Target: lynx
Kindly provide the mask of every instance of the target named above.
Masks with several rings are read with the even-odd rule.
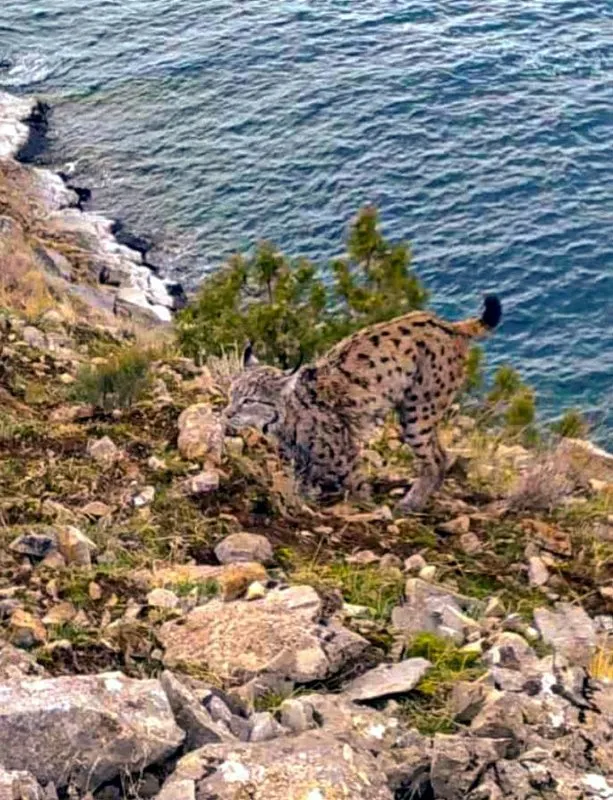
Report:
[[[428,312],[416,312],[360,330],[337,344],[314,362],[287,373],[273,367],[259,365],[249,344],[243,357],[244,369],[232,384],[226,418],[230,431],[252,426],[275,437],[282,458],[292,463],[299,482],[306,493],[315,490],[327,495],[348,492],[364,496],[368,486],[358,468],[360,448],[369,438],[375,425],[391,411],[397,412],[403,440],[411,446],[418,463],[418,477],[400,502],[404,510],[415,511],[422,509],[431,494],[441,486],[445,475],[446,457],[438,439],[437,426],[449,408],[464,380],[466,360],[472,340],[493,330],[501,320],[502,310],[497,296],[486,296],[482,316],[455,322],[447,322]]]

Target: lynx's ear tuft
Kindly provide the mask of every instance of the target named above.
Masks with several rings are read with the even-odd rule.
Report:
[[[247,369],[254,366],[257,366],[259,363],[258,359],[254,355],[252,343],[248,342],[243,353],[242,361],[243,367]]]

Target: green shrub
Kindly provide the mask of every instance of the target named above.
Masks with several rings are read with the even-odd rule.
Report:
[[[472,347],[469,352],[466,364],[466,375],[464,387],[464,391],[469,392],[475,392],[483,387],[484,379],[483,369],[484,361],[484,354],[483,349],[477,345]]]
[[[148,387],[150,378],[150,356],[147,352],[137,348],[129,348],[119,352],[108,359],[105,363],[94,366],[85,366],[79,372],[73,391],[73,399],[91,404],[107,412],[117,409],[125,409],[130,407],[141,398]]]
[[[551,425],[552,431],[562,437],[569,438],[582,438],[586,436],[588,432],[588,426],[578,409],[568,409],[560,419]]]
[[[286,368],[296,363],[301,356],[309,359],[356,329],[423,307],[428,294],[410,268],[411,256],[407,243],[392,244],[381,235],[377,210],[367,206],[359,212],[350,229],[346,257],[336,259],[331,265],[332,281],[329,285],[320,279],[318,267],[305,258],[290,260],[269,243],[260,243],[251,256],[234,256],[228,264],[205,280],[195,301],[177,316],[178,339],[184,353],[200,361],[210,356],[218,356],[231,347],[253,340],[259,357],[266,362]]]

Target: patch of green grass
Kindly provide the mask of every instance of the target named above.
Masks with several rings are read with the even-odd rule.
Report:
[[[87,365],[80,370],[72,393],[75,400],[91,404],[107,412],[117,409],[128,409],[142,397],[149,386],[151,355],[147,352],[136,347],[126,347],[108,358],[106,363],[94,367]]]
[[[340,589],[346,603],[368,607],[374,620],[389,620],[393,608],[400,602],[403,597],[405,578],[398,569],[382,570],[375,566],[362,567],[343,563],[336,563],[319,565],[311,563],[296,570],[291,576],[293,582],[311,585],[323,592],[332,588]]]
[[[51,641],[63,640],[67,640],[75,647],[82,647],[87,645],[94,641],[95,637],[92,632],[80,626],[70,622],[66,622],[58,625],[52,626],[49,631],[49,637]]]
[[[424,632],[415,636],[406,649],[405,657],[420,657],[428,659],[432,665],[415,689],[401,704],[403,717],[410,726],[418,729],[422,734],[429,735],[436,733],[453,733],[457,727],[449,713],[448,698],[455,682],[476,680],[485,671],[478,654],[464,652],[451,642],[430,633]]]
[[[167,587],[180,597],[185,597],[189,595],[194,591],[197,595],[198,601],[205,601],[217,596],[220,590],[219,585],[216,580],[211,578],[203,581],[196,581],[184,580],[171,585]]]
[[[566,411],[561,418],[551,425],[551,430],[555,433],[562,437],[571,438],[583,438],[588,435],[589,428],[581,413],[578,409],[573,408]]]

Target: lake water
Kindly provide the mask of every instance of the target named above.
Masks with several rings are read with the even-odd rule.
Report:
[[[307,254],[322,264],[340,251],[348,219],[366,200],[379,205],[387,235],[412,240],[415,268],[432,292],[434,309],[455,318],[477,311],[483,291],[497,290],[505,305],[505,324],[487,346],[490,362],[510,361],[536,386],[545,419],[572,405],[583,406],[599,424],[599,440],[613,445],[613,6],[612,0],[432,0],[417,2],[346,0],[27,0],[2,0],[0,55],[13,61],[13,68],[0,72],[0,87],[43,94],[54,106],[50,156],[55,163],[73,162],[77,178],[94,188],[96,207],[126,220],[133,231],[155,236],[171,269],[191,285],[232,251],[267,237],[292,254]]]

